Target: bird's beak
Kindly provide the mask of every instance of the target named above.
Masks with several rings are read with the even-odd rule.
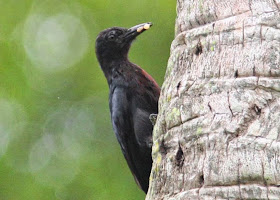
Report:
[[[128,29],[128,30],[125,34],[125,36],[124,34],[125,39],[130,41],[134,39],[139,35],[144,32],[144,31],[149,29],[152,25],[152,23],[150,22],[146,23],[143,23],[132,27]]]

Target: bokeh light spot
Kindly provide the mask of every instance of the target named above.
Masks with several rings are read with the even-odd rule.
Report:
[[[26,120],[26,115],[22,106],[18,103],[13,100],[5,99],[0,99],[0,151],[0,157],[4,155],[5,154],[9,144],[11,140],[20,135],[23,130],[25,126]]]
[[[9,130],[6,130],[4,126],[2,125],[4,124],[0,124],[0,139],[1,137],[0,144],[0,157],[4,155],[7,149],[9,142],[10,138],[9,134],[10,136]]]
[[[31,149],[29,156],[29,164],[30,172],[34,174],[36,179],[37,180],[42,183],[54,187],[59,188],[71,182],[79,171],[81,163],[82,165],[81,159],[83,155],[88,155],[94,137],[94,116],[90,106],[81,104],[67,105],[62,104],[48,114],[43,130],[43,136],[37,140]]]
[[[35,172],[41,169],[46,166],[49,162],[52,156],[55,152],[56,147],[55,144],[55,137],[54,139],[53,135],[47,134],[46,135],[42,135],[44,136],[38,140],[32,148],[30,154],[29,158],[29,162],[30,170],[33,172]]]
[[[77,105],[79,106],[74,106],[70,108],[65,119],[65,124],[63,133],[61,136],[62,143],[64,147],[69,154],[69,155],[74,157],[75,158],[82,156],[82,154],[88,151],[89,144],[90,146],[93,139],[94,123],[94,117],[91,111],[85,106]]]
[[[23,45],[28,57],[32,61],[33,65],[43,71],[54,72],[60,71],[68,68],[74,65],[82,59],[88,49],[89,40],[88,33],[85,27],[81,21],[76,17],[71,15],[65,14],[60,14],[49,17],[41,15],[32,15],[28,17],[25,23],[24,30]]]

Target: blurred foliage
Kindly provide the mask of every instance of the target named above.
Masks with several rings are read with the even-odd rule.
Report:
[[[133,45],[129,56],[132,61],[142,67],[155,78],[158,83],[162,84],[169,53],[170,44],[173,38],[175,15],[175,1],[169,0],[140,1],[132,0],[75,0],[71,1],[61,0],[0,0],[0,150],[0,200],[69,200],[85,200],[144,199],[144,193],[137,187],[122,155],[111,126],[108,104],[108,86],[95,57],[94,48],[95,39],[101,30],[114,26],[130,27],[143,22],[153,22],[154,26],[148,31],[141,35]]]

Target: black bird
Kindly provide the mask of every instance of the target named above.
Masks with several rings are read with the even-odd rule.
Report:
[[[158,113],[158,101],[160,93],[160,89],[158,85],[151,76],[138,66],[129,61],[128,57],[128,53],[132,42],[135,38],[146,30],[150,28],[151,23],[140,24],[128,29],[117,27],[110,28],[103,31],[99,34],[96,40],[96,54],[100,65],[108,82],[109,88],[109,104],[111,115],[111,120],[115,134],[121,147],[122,152],[133,175],[137,183],[142,190],[147,193],[149,185],[149,180],[152,164],[151,150],[152,144],[152,136],[153,126],[149,118],[150,114],[154,113]]]

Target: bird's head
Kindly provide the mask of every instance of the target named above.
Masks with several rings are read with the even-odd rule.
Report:
[[[128,54],[129,49],[133,40],[139,35],[152,26],[152,23],[144,23],[132,27],[128,29],[119,27],[113,27],[100,32],[96,40],[96,53],[98,60],[99,61],[101,65],[104,60],[109,61],[111,60],[126,59]]]

